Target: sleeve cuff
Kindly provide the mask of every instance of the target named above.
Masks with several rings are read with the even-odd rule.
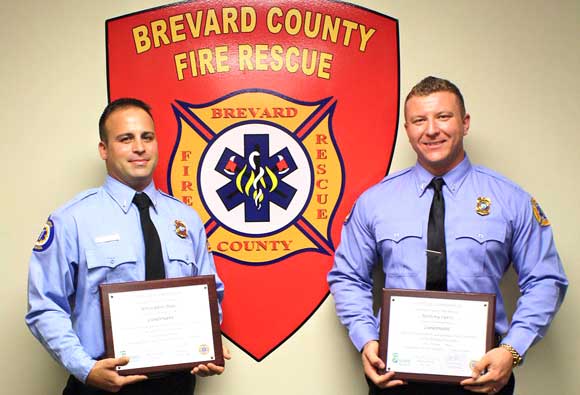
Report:
[[[77,378],[80,382],[86,383],[87,378],[90,372],[96,363],[97,361],[89,357],[80,362],[77,366],[68,369],[70,373]]]
[[[360,352],[367,343],[372,340],[379,340],[379,334],[378,327],[375,325],[366,323],[357,325],[350,330],[349,336],[356,349]]]
[[[511,328],[506,336],[502,339],[501,343],[508,344],[512,346],[517,352],[523,358],[530,347],[532,346],[536,339],[536,334],[524,328]]]

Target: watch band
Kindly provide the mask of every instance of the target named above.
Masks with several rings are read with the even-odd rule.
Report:
[[[505,349],[509,352],[511,353],[513,360],[513,365],[511,366],[515,367],[521,364],[522,362],[522,357],[511,345],[503,343],[498,346]]]

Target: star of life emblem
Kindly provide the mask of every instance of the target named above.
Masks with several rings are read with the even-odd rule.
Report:
[[[196,209],[204,221],[210,243],[215,247],[213,252],[242,264],[257,265],[273,263],[289,255],[306,250],[332,254],[334,247],[330,239],[330,223],[342,191],[343,169],[341,159],[332,135],[331,119],[335,104],[331,97],[315,102],[302,102],[271,91],[252,90],[235,92],[214,102],[198,105],[177,100],[174,109],[180,129],[175,151],[170,168],[171,193]]]

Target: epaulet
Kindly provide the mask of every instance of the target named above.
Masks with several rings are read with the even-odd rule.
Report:
[[[397,178],[409,172],[413,169],[413,167],[409,167],[409,168],[404,169],[388,175],[382,179],[379,183],[380,184],[384,183]]]
[[[516,183],[501,174],[494,171],[486,167],[479,165],[472,165],[473,169],[480,174],[484,174],[498,181],[506,184],[519,191],[526,193],[524,189]]]
[[[185,205],[186,204],[174,196],[169,194],[165,192],[160,189],[158,189],[158,192],[162,195],[173,200]]]
[[[81,192],[74,197],[63,205],[59,207],[56,211],[64,211],[73,207],[84,200],[98,193],[98,192],[100,188],[93,188]]]

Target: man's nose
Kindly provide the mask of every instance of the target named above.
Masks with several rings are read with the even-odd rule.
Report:
[[[145,148],[143,141],[141,138],[136,138],[133,144],[133,151],[141,153],[144,152]]]
[[[437,135],[439,132],[439,128],[435,120],[428,120],[427,125],[426,134],[429,135]]]

